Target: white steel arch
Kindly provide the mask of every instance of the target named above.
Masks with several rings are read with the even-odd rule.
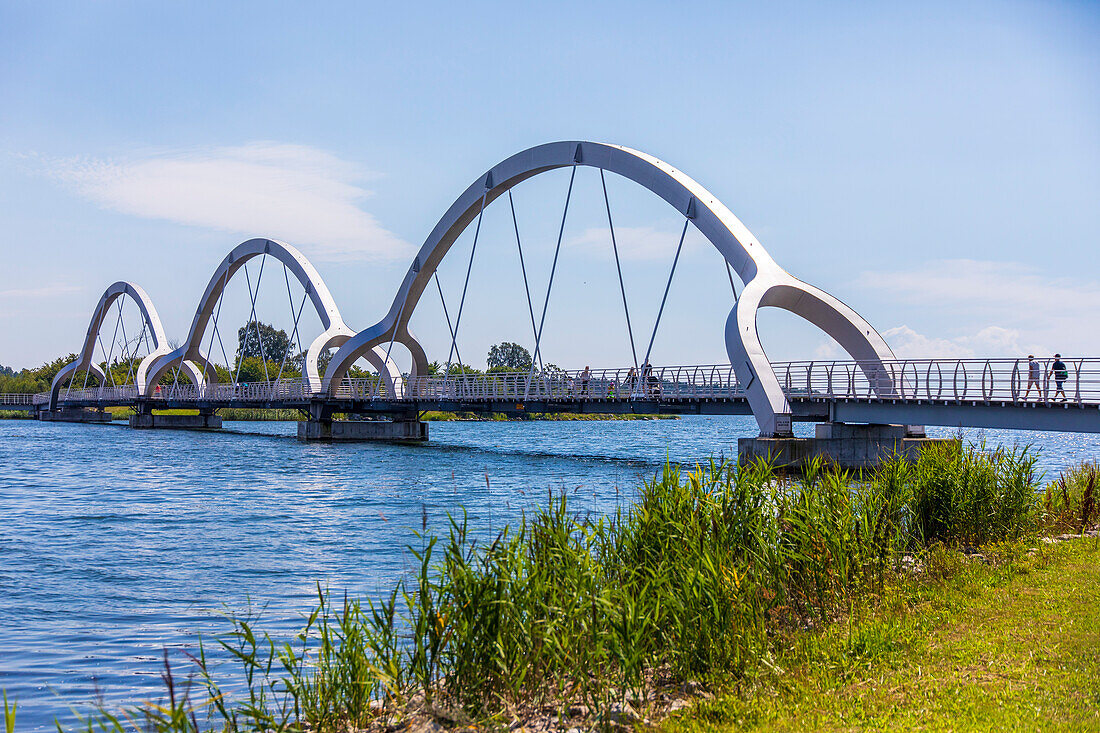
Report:
[[[64,367],[55,377],[51,385],[49,408],[56,409],[59,390],[64,381],[81,370],[88,370],[95,374],[102,384],[106,377],[103,371],[94,361],[94,348],[101,328],[110,308],[120,298],[127,296],[136,303],[141,312],[149,339],[153,345],[153,350],[141,360],[135,375],[135,387],[138,394],[146,393],[148,368],[159,358],[170,351],[159,315],[146,291],[134,283],[119,280],[106,289],[93,313],[83,345],[77,359]],[[193,378],[201,374],[192,362],[186,360],[181,367]]]
[[[578,165],[594,167],[628,178],[659,196],[689,219],[737,272],[746,287],[726,322],[726,350],[764,436],[788,432],[791,408],[762,348],[757,330],[757,309],[769,306],[783,308],[819,326],[860,363],[879,396],[891,396],[894,385],[882,363],[894,357],[882,336],[852,309],[834,297],[795,278],[776,263],[742,222],[706,189],[678,169],[654,157],[626,147],[592,142],[567,141],[539,145],[511,156],[480,176],[448,209],[423,244],[406,275],[385,318],[346,341],[333,358],[325,374],[328,392],[332,393],[355,360],[392,340],[403,344],[413,353],[413,375],[426,375],[427,357],[407,325],[429,280],[457,238],[485,206],[524,180],[551,170]]]
[[[291,245],[272,239],[254,238],[237,245],[223,260],[214,272],[200,301],[186,340],[182,346],[158,358],[151,366],[152,375],[144,395],[149,396],[159,380],[168,370],[181,363],[192,361],[205,366],[205,370],[199,370],[195,385],[217,383],[217,374],[207,356],[202,354],[201,341],[215,310],[217,303],[230,279],[251,259],[267,255],[279,260],[304,288],[325,330],[307,348],[303,381],[313,394],[322,391],[317,360],[326,348],[340,346],[354,335],[355,331],[346,325],[329,290],[316,269],[301,252]],[[392,376],[398,372],[391,359],[390,369],[383,369],[384,354],[369,348],[363,356],[387,378],[388,386],[393,390]]]

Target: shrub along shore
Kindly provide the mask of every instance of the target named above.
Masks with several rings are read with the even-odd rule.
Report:
[[[573,510],[565,496],[549,495],[544,508],[486,542],[473,542],[464,517],[454,517],[446,537],[426,537],[413,552],[419,568],[382,599],[332,598],[322,590],[304,629],[291,643],[268,638],[253,617],[231,617],[217,648],[236,662],[246,685],[229,684],[202,649],[195,660],[166,669],[164,699],[122,711],[101,710],[84,722],[88,729],[186,731],[209,730],[325,731],[466,725],[505,728],[522,721],[531,729],[638,726],[717,693],[743,699],[795,657],[812,666],[816,639],[828,638],[863,615],[895,608],[899,599],[927,596],[979,556],[993,568],[1021,560],[1043,530],[1081,531],[1093,523],[1097,469],[1086,465],[1042,492],[1031,451],[941,446],[928,447],[914,464],[897,459],[860,478],[816,464],[797,480],[779,476],[764,462],[741,468],[713,464],[686,471],[670,465],[642,488],[636,504],[599,519]],[[874,653],[876,639],[850,639],[846,654]]]

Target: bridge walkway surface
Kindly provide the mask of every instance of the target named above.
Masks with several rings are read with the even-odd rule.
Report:
[[[237,384],[164,384],[143,397],[132,384],[60,391],[59,409],[97,409],[120,406],[143,410],[190,408],[209,412],[227,408],[296,409],[307,415],[341,413],[411,420],[427,410],[516,415],[535,413],[676,414],[753,414],[731,365],[712,365],[535,372],[462,373],[401,378],[389,384],[379,378],[343,379],[336,384],[325,381],[316,393],[300,378]],[[1027,360],[1008,359],[902,360],[885,364],[883,376],[867,365],[852,361],[772,363],[789,404],[791,421],[957,426],[1100,433],[1100,360],[1067,360],[1069,371],[1061,393],[1055,380],[1044,378],[1038,388],[1026,389]],[[28,410],[48,408],[49,395],[2,395],[0,406]]]

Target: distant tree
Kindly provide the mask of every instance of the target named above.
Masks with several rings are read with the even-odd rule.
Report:
[[[521,345],[510,342],[503,342],[490,347],[487,358],[487,366],[490,370],[499,369],[505,369],[511,371],[525,371],[530,369],[532,361],[531,353]]]
[[[238,346],[236,357],[239,363],[241,359],[255,358],[261,360],[273,361],[276,365],[283,361],[291,347],[290,338],[286,332],[263,322],[253,321],[241,327],[238,331]],[[257,330],[260,335],[257,339]]]

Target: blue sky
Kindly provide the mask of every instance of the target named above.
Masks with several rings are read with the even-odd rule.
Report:
[[[1028,351],[1100,355],[1100,263],[1100,5],[1093,3],[506,3],[49,3],[0,1],[0,215],[4,268],[0,269],[0,363],[23,367],[78,349],[99,293],[115,279],[135,280],[152,295],[171,338],[183,339],[209,275],[229,248],[253,235],[276,237],[297,245],[316,263],[351,326],[364,329],[385,313],[414,251],[455,197],[482,172],[515,151],[554,139],[589,139],[629,145],[667,160],[716,193],[790,272],[846,300],[880,329],[901,356],[1012,355]],[[544,337],[546,359],[567,367],[628,364],[631,360],[594,170],[579,171]],[[507,212],[499,204],[487,211],[458,342],[465,361],[482,364],[488,343],[533,340]],[[654,346],[654,363],[713,363],[725,360],[722,328],[732,300],[720,259],[704,240],[690,236]],[[627,255],[624,267],[637,341],[647,343],[683,219],[621,179],[608,184]],[[542,299],[569,175],[559,171],[515,189],[536,302]],[[782,313],[764,312],[760,331],[775,359],[840,356],[819,332]],[[417,309],[413,324],[432,358],[445,359],[450,342],[437,295]],[[439,272],[453,317],[458,305],[470,242],[466,236]],[[240,286],[225,318],[244,322],[248,309]],[[259,316],[289,326],[274,299]]]

